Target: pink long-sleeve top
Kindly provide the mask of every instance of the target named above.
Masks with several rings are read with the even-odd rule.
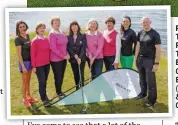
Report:
[[[50,49],[49,42],[48,38],[45,37],[43,38],[39,36],[37,36],[32,40],[31,47],[31,59],[32,67],[35,68],[37,67],[46,65],[50,63]]]
[[[51,49],[50,54],[50,61],[55,62],[61,61],[65,59],[63,58],[68,55],[67,48],[67,41],[68,43],[67,36],[66,37],[65,33],[63,33],[60,29],[60,32],[58,32],[52,29],[49,34],[50,48]]]
[[[91,56],[96,58],[97,59],[103,58],[103,50],[104,42],[104,38],[101,32],[97,31],[93,34],[89,33],[91,32],[89,30],[87,33],[86,31],[87,45],[86,52],[88,57]]]

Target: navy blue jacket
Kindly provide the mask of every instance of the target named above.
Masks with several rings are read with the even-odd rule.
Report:
[[[74,56],[76,54],[78,55],[82,62],[86,61],[86,48],[87,44],[86,35],[84,34],[78,33],[75,43],[74,40],[73,35],[68,35],[68,39],[67,50],[70,56],[69,62],[72,63],[77,63],[77,62]]]

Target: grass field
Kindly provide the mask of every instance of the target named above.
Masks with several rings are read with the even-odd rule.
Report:
[[[154,113],[155,111],[159,113],[167,113],[168,111],[168,78],[167,74],[168,72],[168,68],[167,59],[163,57],[162,57],[159,71],[157,73],[157,78],[158,98],[157,103],[156,103],[154,111],[150,109],[143,106],[143,102],[146,100],[140,100],[138,101],[134,99],[121,100],[117,101],[105,102],[101,102],[92,104],[88,104],[88,111],[87,109],[88,114],[98,114],[123,113]],[[16,55],[16,51],[13,40],[12,38],[10,41],[10,75],[11,75],[10,79],[11,83],[10,82],[11,88],[11,115],[39,115],[60,114],[79,114],[81,113],[82,105],[60,106],[54,106],[49,108],[45,108],[43,107],[37,112],[33,112],[30,110],[24,107],[22,103],[21,88],[21,75],[18,70],[18,66],[17,64],[18,60]],[[63,88],[62,86],[63,91],[64,91],[74,86],[73,74],[72,73],[71,68],[69,64],[67,64],[67,68],[65,74]],[[54,80],[53,77],[52,70],[51,68],[48,81],[47,90],[49,97],[51,98],[55,96]],[[38,82],[35,74],[33,73],[32,72],[31,85],[31,92],[33,96],[40,100],[38,92]],[[89,78],[89,70],[87,66],[86,65],[85,72],[85,78]],[[35,34],[31,33],[30,35],[32,39],[33,38]],[[39,104],[33,105],[34,107],[41,104],[41,102],[37,103]],[[71,92],[74,91],[73,89]]]
[[[27,0],[27,6],[30,7],[71,7],[88,6],[133,6],[150,5],[171,5],[172,11],[172,16],[178,16],[178,0],[120,0],[122,1],[114,0]]]

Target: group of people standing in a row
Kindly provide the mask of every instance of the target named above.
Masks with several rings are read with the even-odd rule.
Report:
[[[30,37],[26,32],[29,26],[23,21],[19,21],[16,25],[16,36],[15,43],[17,50],[17,54],[19,58],[19,69],[22,74],[22,88],[23,102],[26,107],[30,107],[32,105],[29,103],[34,103],[38,101],[30,95],[30,85],[31,71],[33,70],[36,74],[38,79],[39,85],[39,91],[41,99],[45,106],[49,106],[50,102],[46,93],[46,87],[48,76],[50,69],[50,64],[53,71],[55,83],[56,93],[61,98],[65,96],[62,92],[62,85],[67,62],[69,59],[74,76],[75,83],[77,89],[84,85],[84,74],[85,62],[87,62],[91,72],[93,79],[100,75],[102,72],[104,62],[107,71],[112,70],[118,68],[119,62],[123,68],[132,68],[135,56],[137,66],[140,78],[140,83],[142,91],[137,98],[139,99],[145,97],[147,94],[147,84],[148,86],[148,98],[147,107],[155,104],[157,96],[155,72],[158,68],[159,61],[160,55],[160,46],[161,42],[159,34],[155,30],[150,27],[151,21],[148,17],[142,18],[141,22],[143,29],[136,35],[135,31],[131,27],[131,20],[129,16],[123,17],[120,29],[120,33],[115,30],[114,26],[116,22],[113,17],[109,17],[105,22],[106,26],[106,30],[102,32],[98,31],[98,23],[96,19],[91,19],[88,23],[88,28],[86,33],[82,34],[80,26],[77,21],[72,21],[69,27],[69,35],[67,36],[61,29],[61,21],[59,17],[51,17],[51,30],[48,35],[48,37],[45,37],[46,27],[45,23],[38,23],[36,27],[36,35],[34,39],[30,43]],[[81,76],[82,84],[79,84],[80,78],[79,70],[80,68]]]

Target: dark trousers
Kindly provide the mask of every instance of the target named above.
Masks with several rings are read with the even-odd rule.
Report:
[[[62,61],[55,62],[51,62],[51,64],[54,76],[55,84],[56,91],[57,95],[58,95],[62,93],[62,86],[63,82],[64,74],[66,67],[67,61],[66,60],[62,60]]]
[[[90,68],[90,61],[91,60],[87,59],[88,64],[91,71],[90,71],[92,75],[92,80],[99,76],[102,72],[103,64],[103,59],[95,59],[93,64]]]
[[[84,87],[84,72],[85,62],[81,62],[80,66],[81,76],[82,80],[81,78],[82,81],[81,82],[81,83],[80,83],[79,84],[80,79],[79,70],[78,63],[71,63],[71,67],[73,72],[75,82],[76,88],[77,89],[79,89],[81,86],[81,84],[82,83],[82,87],[83,85]]]
[[[42,101],[44,101],[48,99],[47,95],[46,94],[46,88],[48,76],[50,69],[50,65],[48,64],[49,65],[39,66],[41,67],[36,67],[36,74],[38,79],[39,85],[39,93]]]
[[[140,80],[141,91],[140,95],[147,96],[147,87],[148,89],[148,102],[154,104],[156,102],[157,96],[156,78],[155,72],[152,72],[153,65],[154,61],[153,59],[141,58],[143,57],[138,57],[136,63],[138,69]]]
[[[113,70],[115,69],[113,64],[115,59],[115,56],[104,56],[104,62],[106,69],[106,71]]]

